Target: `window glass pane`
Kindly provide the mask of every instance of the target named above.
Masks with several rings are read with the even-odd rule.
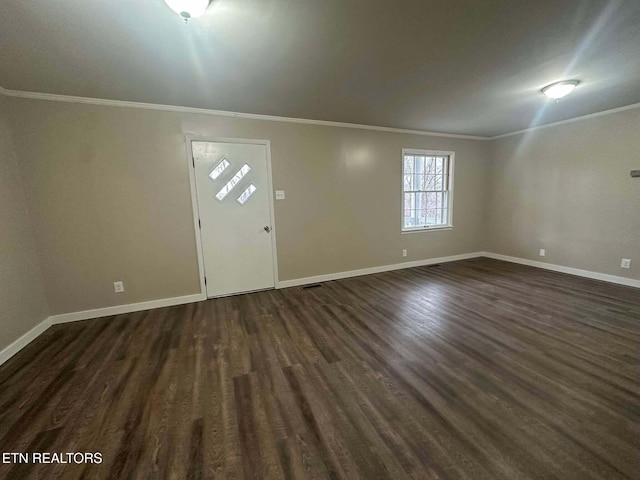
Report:
[[[436,195],[438,194],[431,192],[430,192],[426,194],[427,196],[427,208],[437,208],[436,201]]]
[[[237,199],[238,202],[243,206],[246,202],[253,194],[257,189],[254,184],[250,184],[242,193]]]
[[[442,221],[441,223],[445,224],[449,222],[448,213],[448,192],[443,192],[442,197],[443,195],[443,216]]]
[[[408,156],[408,155],[404,157],[404,173],[407,174],[412,174],[414,170],[414,167],[413,156]]]
[[[404,222],[404,226],[405,228],[409,228],[417,226],[415,220],[415,210],[407,210],[405,213]]]
[[[209,176],[212,180],[216,180],[224,171],[230,165],[226,158],[223,158],[210,173]]]
[[[436,219],[437,211],[435,208],[428,208],[426,211],[426,219],[425,224],[428,225],[432,225],[436,223]]]
[[[419,156],[414,156],[413,159],[414,159],[413,174],[422,174],[424,164],[424,160],[423,157]]]
[[[411,228],[424,226],[424,221],[421,217],[420,210],[410,210],[405,218],[404,224],[405,228]]]
[[[428,157],[427,162],[426,169],[425,173],[428,175],[432,175],[436,173],[435,164],[435,160],[437,160],[433,157]]]
[[[410,191],[412,186],[412,175],[404,173],[403,178],[403,191]]]
[[[412,206],[411,199],[412,194],[408,193],[404,193],[404,203],[405,217],[409,215],[409,211],[411,210]]]
[[[412,179],[411,190],[420,190],[420,177],[422,174],[424,167],[424,157],[414,156],[414,160],[413,173]]]

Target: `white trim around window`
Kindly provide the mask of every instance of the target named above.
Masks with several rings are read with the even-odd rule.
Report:
[[[455,163],[455,152],[451,151],[423,150],[415,149],[402,149],[401,202],[401,233],[414,233],[437,230],[448,230],[453,228],[454,167]]]

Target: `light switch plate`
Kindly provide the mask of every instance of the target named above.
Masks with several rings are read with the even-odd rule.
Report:
[[[283,190],[276,190],[275,193],[276,200],[284,200],[285,198],[285,191]]]

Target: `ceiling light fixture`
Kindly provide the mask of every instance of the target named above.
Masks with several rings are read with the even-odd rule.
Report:
[[[207,8],[209,4],[209,0],[164,0],[167,5],[187,22],[189,19],[201,16]]]
[[[558,100],[564,97],[573,91],[576,86],[580,83],[578,80],[567,80],[558,82],[545,86],[541,91],[549,98],[556,100]]]

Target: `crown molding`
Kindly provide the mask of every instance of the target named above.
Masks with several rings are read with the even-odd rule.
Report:
[[[393,133],[452,138],[471,140],[489,140],[489,137],[415,130],[340,122],[256,114],[208,109],[136,102],[93,98],[11,90],[0,87],[0,95],[11,97],[51,101],[119,107],[204,115],[279,122],[347,128],[378,131]]]
[[[426,131],[340,122],[276,116],[199,108],[114,100],[53,94],[4,89],[0,85],[0,95],[10,97],[63,102],[108,106],[126,108],[133,108],[162,111],[247,119],[301,124],[348,128],[406,134],[485,141],[496,140],[508,137],[577,122],[630,110],[640,108],[640,103],[615,108],[581,116],[493,136],[479,136]]]
[[[605,116],[633,109],[640,108],[640,103],[637,103],[625,106],[576,117],[569,119],[551,123],[528,128],[491,137],[483,137],[489,140],[496,140],[520,134],[527,133],[544,129],[582,121],[602,116]]]

